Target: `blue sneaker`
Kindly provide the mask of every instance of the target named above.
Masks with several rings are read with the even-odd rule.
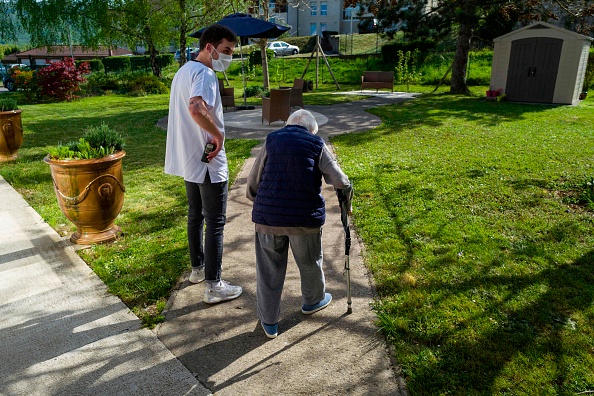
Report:
[[[305,303],[302,307],[302,313],[305,314],[309,315],[323,309],[329,305],[332,300],[332,297],[330,293],[325,293],[325,298],[316,304],[312,305],[305,305]]]
[[[278,333],[278,323],[277,323],[273,325],[268,325],[261,322],[262,327],[267,337],[273,339],[277,337]]]

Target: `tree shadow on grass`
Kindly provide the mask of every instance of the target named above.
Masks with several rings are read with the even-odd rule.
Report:
[[[419,100],[409,100],[390,105],[372,108],[369,112],[381,117],[384,127],[376,129],[369,133],[364,133],[364,138],[358,139],[352,138],[347,141],[349,145],[363,144],[386,135],[396,134],[420,125],[429,128],[438,128],[451,123],[452,118],[458,120],[462,123],[473,122],[483,127],[493,127],[526,119],[531,115],[548,111],[555,107],[548,105],[536,105],[505,102],[486,102],[483,98],[454,96],[447,94],[426,94]]]
[[[594,301],[594,251],[583,246],[581,255],[567,265],[565,256],[557,252],[583,237],[585,227],[563,216],[551,217],[541,230],[530,233],[531,219],[524,219],[515,232],[495,230],[506,217],[498,212],[486,214],[477,221],[494,222],[492,230],[478,231],[468,224],[476,220],[465,205],[441,206],[433,201],[443,199],[441,188],[421,188],[416,181],[389,175],[403,171],[397,168],[378,164],[371,173],[366,199],[372,200],[382,214],[377,221],[384,224],[380,234],[373,229],[377,224],[357,224],[370,234],[369,257],[374,257],[385,270],[376,282],[383,300],[379,307],[380,315],[389,315],[392,325],[387,338],[394,340],[399,360],[406,360],[407,386],[411,394],[469,393],[488,394],[508,389],[527,394],[541,387],[551,392],[572,394],[592,387],[591,327],[592,323],[591,307]],[[516,192],[527,190],[526,197],[532,197],[532,188],[542,189],[546,184],[545,179],[527,178],[506,183]],[[409,270],[418,280],[414,286],[403,285],[402,277]],[[484,175],[462,171],[471,180]],[[382,251],[384,245],[377,246],[383,239],[392,253]],[[509,219],[504,227],[513,228],[515,219]],[[519,216],[535,215],[530,211]],[[464,182],[454,178],[454,184]],[[433,208],[439,213],[432,216]]]
[[[416,374],[407,382],[411,391],[433,392],[438,393],[447,389],[472,389],[479,392],[488,392],[494,389],[497,381],[508,377],[509,387],[521,393],[530,390],[532,386],[542,386],[558,393],[570,393],[592,386],[574,373],[576,360],[588,365],[583,356],[575,356],[576,351],[582,350],[586,357],[591,346],[585,337],[580,337],[580,330],[592,325],[575,318],[589,309],[594,301],[594,250],[585,254],[569,265],[557,265],[550,263],[550,267],[532,275],[492,275],[488,274],[457,284],[434,282],[427,286],[425,292],[429,294],[441,294],[441,298],[433,302],[433,309],[453,310],[448,300],[455,297],[474,295],[482,306],[481,313],[466,317],[449,330],[438,331],[431,335],[403,331],[401,336],[432,350],[436,359],[413,369]],[[537,381],[529,378],[514,378],[514,366],[526,373],[536,369],[536,376],[548,374],[548,378],[541,378]],[[488,294],[490,290],[508,290],[507,296],[504,300],[489,299]],[[412,323],[421,321],[423,312],[408,318]],[[541,369],[545,365],[553,365],[552,373]]]

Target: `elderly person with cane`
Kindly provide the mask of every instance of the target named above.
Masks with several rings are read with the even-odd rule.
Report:
[[[321,194],[322,178],[341,192],[348,200],[348,209],[352,198],[352,188],[348,178],[340,168],[332,154],[321,137],[317,136],[318,126],[314,116],[306,110],[298,110],[289,117],[286,126],[268,135],[265,143],[247,179],[247,196],[253,203],[252,220],[255,224],[255,238],[257,285],[257,314],[267,337],[275,338],[278,333],[281,297],[287,266],[288,250],[290,246],[301,276],[302,314],[312,314],[328,306],[332,299],[331,294],[326,292],[323,268],[322,237],[322,227],[325,222],[325,201]]]

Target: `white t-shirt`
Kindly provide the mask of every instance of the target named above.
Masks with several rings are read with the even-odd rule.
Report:
[[[218,79],[214,71],[201,63],[192,60],[180,68],[173,79],[170,97],[165,160],[165,173],[183,177],[186,181],[203,184],[207,170],[213,183],[228,181],[228,168],[226,155],[224,147],[208,164],[201,161],[205,145],[211,141],[211,136],[194,121],[188,109],[190,98],[195,97],[201,97],[205,102],[215,124],[224,136],[223,111],[218,84]]]

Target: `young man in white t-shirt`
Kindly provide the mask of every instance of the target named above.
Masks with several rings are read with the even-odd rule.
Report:
[[[165,169],[166,173],[184,178],[188,202],[188,238],[192,267],[190,282],[197,283],[207,280],[203,301],[210,304],[237,298],[242,294],[242,287],[232,285],[221,279],[222,267],[223,233],[226,217],[226,208],[228,189],[228,168],[224,145],[225,134],[223,112],[216,71],[224,71],[229,66],[237,40],[235,33],[226,27],[214,24],[205,30],[200,39],[200,51],[196,60],[188,62],[179,69],[172,82],[170,98],[166,148]],[[207,144],[212,145],[210,154],[204,151]]]

